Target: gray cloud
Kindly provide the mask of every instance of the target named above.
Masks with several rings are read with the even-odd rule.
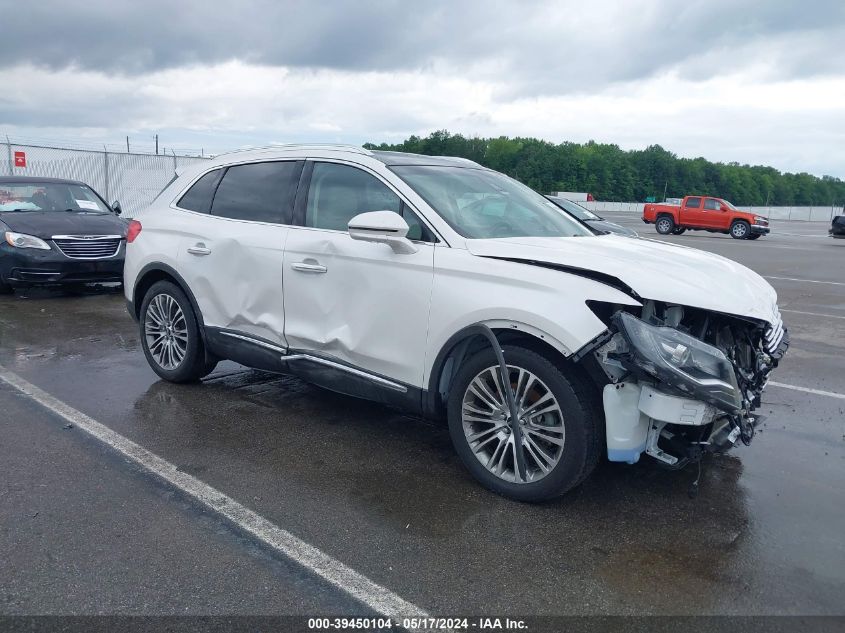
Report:
[[[399,71],[439,68],[501,83],[503,99],[518,94],[556,94],[598,90],[610,83],[642,79],[673,68],[694,78],[707,78],[750,63],[768,60],[780,76],[809,76],[843,72],[843,41],[845,37],[845,4],[840,0],[818,0],[810,4],[777,0],[702,0],[599,3],[489,0],[408,2],[396,0],[368,3],[346,0],[320,2],[256,0],[234,3],[205,0],[124,2],[112,0],[89,0],[84,2],[0,0],[0,49],[0,67],[28,63],[55,69],[68,67],[131,75],[194,64],[212,64],[234,59],[265,65],[362,71]],[[790,43],[801,40],[798,58],[793,58]]]

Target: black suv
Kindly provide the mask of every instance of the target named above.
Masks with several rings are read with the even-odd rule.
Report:
[[[119,217],[120,207],[117,202],[111,207],[89,186],[79,181],[51,178],[25,177],[0,177],[0,293],[8,293],[18,286],[122,281],[127,222]]]

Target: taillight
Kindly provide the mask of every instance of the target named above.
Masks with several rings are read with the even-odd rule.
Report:
[[[129,224],[126,237],[127,243],[131,243],[135,240],[142,230],[142,226],[140,222],[136,220],[131,220]]]

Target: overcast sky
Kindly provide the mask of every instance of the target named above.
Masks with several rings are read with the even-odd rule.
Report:
[[[0,0],[0,133],[15,138],[66,140],[81,143],[120,142],[127,135],[140,144],[159,131],[163,146],[218,150],[288,141],[391,142],[441,129],[468,135],[536,136],[553,142],[593,140],[616,143],[627,149],[658,143],[682,156],[772,165],[780,169],[845,177],[845,0],[724,0],[460,1],[283,1],[87,0],[79,2]]]

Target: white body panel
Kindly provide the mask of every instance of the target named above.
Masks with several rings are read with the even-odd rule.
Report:
[[[281,225],[236,220],[185,211],[173,210],[173,215],[184,215],[177,259],[177,269],[190,287],[201,311],[206,326],[237,330],[284,346],[284,314],[282,292],[283,249],[289,228]]]
[[[694,249],[646,239],[631,239],[611,234],[587,238],[548,238],[534,237],[476,240],[467,240],[469,251],[480,256],[542,262],[604,273],[619,279],[644,298],[759,319],[774,324],[777,320],[777,297],[773,288],[761,276],[742,265],[723,257]]]
[[[415,386],[422,385],[433,271],[434,245],[417,243],[417,253],[397,254],[387,245],[354,240],[344,232],[295,227],[290,229],[284,260],[284,296],[286,316],[285,332],[288,346],[297,350],[311,350],[372,372]]]

